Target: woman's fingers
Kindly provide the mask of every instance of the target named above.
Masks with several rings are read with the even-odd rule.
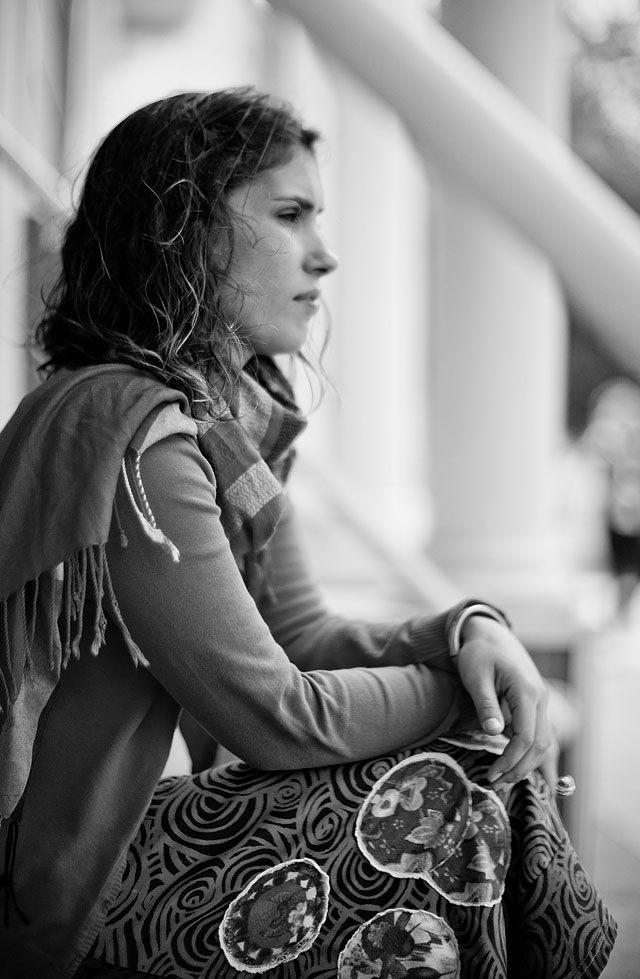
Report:
[[[545,699],[536,703],[525,699],[512,707],[511,736],[503,754],[489,769],[488,778],[497,789],[504,784],[516,782],[527,776],[532,771],[543,766],[547,761],[552,743]],[[549,762],[547,766],[550,774],[552,769]]]
[[[457,662],[460,678],[473,702],[479,722],[486,733],[496,734],[504,730],[509,740],[503,755],[490,767],[489,776],[495,786],[518,781],[544,764],[551,770],[547,757],[552,742],[551,727],[548,715],[548,689],[530,656],[514,634],[493,620],[472,615],[465,625],[462,645],[458,653]]]
[[[553,791],[555,791],[558,777],[559,747],[555,737],[552,740],[552,744],[540,767],[541,773]]]

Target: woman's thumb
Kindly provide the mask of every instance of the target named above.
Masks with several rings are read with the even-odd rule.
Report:
[[[492,691],[484,689],[471,692],[478,719],[484,732],[490,735],[496,735],[503,732],[505,725],[505,720],[496,696]]]
[[[495,735],[502,733],[504,726],[504,721],[501,717],[501,715],[497,716],[494,713],[484,718],[480,717],[482,727],[486,734]]]

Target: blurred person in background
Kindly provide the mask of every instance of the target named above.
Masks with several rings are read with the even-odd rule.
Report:
[[[152,976],[227,978],[261,971],[285,979],[359,974],[484,977],[599,976],[615,939],[615,924],[584,873],[557,813],[556,749],[548,718],[546,685],[500,609],[471,597],[445,612],[382,625],[350,620],[327,611],[306,565],[286,487],[295,440],[306,424],[276,357],[300,357],[319,306],[321,281],[337,267],[318,226],[324,205],[316,154],[317,137],[287,105],[249,89],[175,95],[139,109],[117,126],[97,149],[62,247],[62,270],[37,331],[45,380],[20,405],[0,437],[1,847],[6,857],[1,883],[0,960],[5,978],[109,975],[109,964]],[[182,712],[208,737],[242,760],[192,775],[161,778]]]
[[[613,378],[597,388],[592,398],[592,406],[582,442],[589,455],[595,459],[603,474],[603,516],[607,550],[607,562],[616,582],[616,613],[621,623],[629,624],[632,616],[633,604],[640,578],[640,386],[627,378]]]

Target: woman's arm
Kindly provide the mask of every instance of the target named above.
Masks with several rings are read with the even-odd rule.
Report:
[[[488,734],[497,734],[506,729],[510,743],[503,756],[492,766],[490,777],[513,782],[541,765],[550,782],[554,780],[554,753],[547,709],[548,695],[546,685],[526,650],[510,630],[481,614],[463,616],[466,600],[444,614],[416,617],[403,623],[371,624],[330,614],[309,572],[299,541],[300,536],[292,509],[289,505],[278,527],[271,546],[271,582],[276,598],[274,605],[265,604],[264,615],[275,637],[301,669],[332,669],[342,666],[424,663],[435,669],[456,670],[477,711],[470,727],[481,725]],[[459,649],[454,661],[450,652],[460,624],[462,628],[458,639]]]
[[[212,483],[212,473],[191,439],[174,435],[154,445],[142,455],[141,472],[146,493],[158,525],[180,550],[180,563],[173,564],[142,532],[122,487],[118,492],[118,514],[130,544],[122,550],[114,535],[108,551],[109,566],[123,619],[148,659],[152,673],[169,693],[218,741],[249,763],[262,768],[295,768],[337,763],[381,754],[423,741],[473,723],[470,702],[456,675],[421,665],[299,671],[275,640],[245,588],[221,526]]]

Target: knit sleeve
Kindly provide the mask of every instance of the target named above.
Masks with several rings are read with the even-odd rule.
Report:
[[[421,742],[470,724],[470,703],[455,676],[420,664],[301,671],[289,658],[272,634],[243,583],[221,525],[210,470],[192,439],[173,435],[148,449],[142,456],[141,475],[148,502],[157,523],[181,552],[176,564],[143,533],[122,487],[117,496],[118,517],[129,546],[122,548],[114,538],[108,549],[109,567],[122,618],[150,664],[149,669],[158,681],[217,741],[254,766],[269,769],[303,768],[370,757]]]
[[[302,670],[363,666],[374,667],[422,662],[433,668],[455,671],[449,648],[449,633],[452,616],[456,614],[458,607],[442,612],[433,611],[401,621],[389,622],[374,622],[348,618],[332,613],[327,607],[318,584],[311,574],[295,512],[289,501],[270,546],[270,592],[275,600],[265,600],[260,609],[275,638],[283,646],[289,657]]]

